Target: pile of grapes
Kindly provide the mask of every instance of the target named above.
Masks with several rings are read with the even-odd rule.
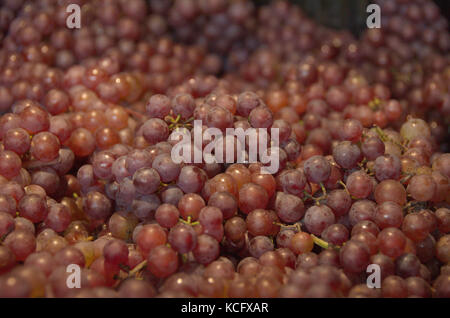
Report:
[[[382,28],[365,30],[359,38],[344,30],[332,30],[315,23],[298,7],[279,0],[256,8],[250,0],[2,0],[0,14],[0,297],[450,297],[450,38],[447,21],[432,0],[380,0]],[[268,152],[279,152],[279,170],[273,174],[264,174],[262,162],[178,164],[170,153],[179,140],[170,137],[172,132],[192,130],[194,120],[201,120],[204,128],[278,128],[279,146],[268,141]],[[81,29],[68,29],[66,7],[73,2],[81,7]]]

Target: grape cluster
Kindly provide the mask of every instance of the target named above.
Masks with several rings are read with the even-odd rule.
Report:
[[[358,38],[343,30],[337,31],[318,25],[298,7],[281,0],[257,7],[247,0],[106,0],[100,1],[4,0],[0,9],[0,268],[0,297],[443,297],[450,298],[450,116],[450,39],[447,22],[431,0],[378,0],[383,14],[382,29],[368,29]],[[244,146],[244,162],[222,163],[214,162],[178,163],[171,152],[180,141],[174,134],[192,131],[197,119],[205,129],[254,128],[260,137],[266,129],[278,129],[278,141],[267,135],[267,153],[278,152],[279,168],[272,174],[264,173],[265,163],[249,161],[251,149],[247,141]],[[66,28],[66,6],[70,3],[81,5],[82,29]],[[79,265],[81,289],[68,287],[69,265]],[[371,263],[380,266],[380,288],[367,287]],[[185,149],[193,156],[208,146],[191,141]],[[223,140],[224,150],[237,139],[228,135]]]

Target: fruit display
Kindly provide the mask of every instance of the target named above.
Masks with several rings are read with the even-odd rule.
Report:
[[[244,0],[2,0],[0,12],[0,297],[149,298],[250,298],[419,297],[450,298],[450,36],[446,19],[432,0],[375,0],[381,9],[381,28],[366,28],[360,35],[319,25],[296,4],[278,0],[262,4]],[[80,28],[68,27],[75,11],[68,10],[69,4],[79,9]],[[240,139],[229,131],[252,131]]]

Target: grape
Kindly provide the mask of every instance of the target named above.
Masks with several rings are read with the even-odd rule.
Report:
[[[351,206],[352,202],[350,195],[344,190],[337,189],[330,192],[327,196],[326,200],[326,204],[332,211],[335,215],[337,217],[344,215],[349,211]]]
[[[205,172],[201,169],[195,166],[184,166],[181,170],[177,180],[177,184],[180,188],[182,190],[186,193],[199,193],[202,189],[206,180],[207,180],[207,176]]]
[[[197,220],[200,212],[203,207],[205,207],[205,202],[202,197],[197,194],[193,193],[190,193],[185,195],[179,200],[178,207],[179,211],[182,218],[186,219],[190,216],[193,220]]]
[[[304,171],[308,181],[315,183],[325,182],[329,177],[331,173],[331,166],[329,162],[322,156],[313,156],[304,162]]]
[[[348,141],[342,141],[333,148],[333,157],[337,164],[343,168],[348,169],[355,167],[362,158],[361,151],[357,145],[352,143]]]
[[[412,177],[409,181],[407,188],[407,193],[411,195],[415,200],[420,201],[428,201],[432,199],[435,194],[436,190],[436,184],[431,176],[423,174],[424,175],[416,175]]]
[[[170,154],[164,153],[155,157],[152,164],[152,168],[156,170],[160,176],[162,182],[167,183],[174,181],[179,176],[181,169],[180,165],[177,164],[172,161]]]
[[[399,180],[401,173],[401,165],[400,161],[396,155],[387,154],[378,157],[375,161],[374,169],[377,180],[381,181],[389,179]]]
[[[208,205],[211,206],[219,208],[221,210],[224,219],[228,219],[232,217],[236,214],[238,206],[236,199],[230,193],[226,192],[214,192],[216,193],[212,194],[208,201]]]
[[[291,169],[282,171],[276,178],[277,184],[278,189],[291,194],[299,196],[303,194],[303,191],[306,185],[306,180],[305,175],[302,170],[298,169]]]
[[[36,241],[33,233],[27,231],[21,230],[15,230],[6,237],[4,241],[5,246],[9,247],[14,254],[17,261],[24,261],[29,255],[35,251],[36,247]]]
[[[292,223],[296,222],[302,218],[304,214],[305,210],[303,202],[299,197],[290,194],[286,194],[283,192],[277,192],[275,200],[275,210],[279,218],[284,222],[288,223]]]
[[[94,175],[98,178],[105,179],[109,180],[112,176],[112,167],[115,161],[115,159],[112,153],[105,151],[96,154],[93,159],[92,164],[92,168]]]
[[[18,175],[22,166],[22,162],[19,156],[14,152],[8,150],[4,150],[0,152],[0,175],[4,176],[6,178],[10,179]]]
[[[69,209],[65,205],[61,204],[53,204],[48,207],[48,213],[45,219],[45,224],[49,227],[57,232],[61,232],[65,230],[69,225],[71,221],[72,217]]]
[[[421,136],[429,137],[431,135],[430,130],[427,123],[421,119],[417,118],[412,118],[407,121],[401,126],[400,133],[402,137],[408,140],[412,140],[416,137]]]
[[[166,141],[169,136],[169,128],[167,124],[162,120],[158,118],[151,118],[143,124],[141,128],[142,130],[142,134],[147,142],[151,144],[155,144],[161,141]]]
[[[20,121],[20,127],[26,130],[31,134],[35,134],[44,131],[48,130],[50,125],[48,113],[45,112],[40,106],[36,105],[32,105],[25,108],[19,113]]]
[[[321,234],[321,236],[325,241],[334,245],[340,246],[349,239],[349,232],[347,228],[343,225],[341,224],[333,224],[324,229],[324,230]]]
[[[403,222],[403,214],[402,207],[396,203],[391,201],[387,201],[377,206],[375,211],[374,220],[380,229],[391,227],[395,227],[400,228]]]
[[[370,255],[368,250],[362,243],[355,241],[351,240],[340,249],[340,261],[343,269],[352,273],[359,273],[365,271],[370,262]]]
[[[359,140],[362,135],[363,126],[362,126],[361,122],[355,119],[348,119],[344,121],[342,128],[341,134],[341,138],[344,140],[352,141],[354,142]]]
[[[173,205],[168,203],[164,203],[158,207],[155,213],[155,218],[158,223],[159,224],[163,227],[170,228],[174,227],[177,223],[179,218],[179,212],[176,206]]]
[[[106,262],[117,265],[121,264],[125,264],[128,260],[128,248],[126,244],[122,241],[118,240],[111,240],[104,246],[103,250],[103,254]]]
[[[33,156],[37,159],[42,161],[47,162],[51,161],[57,158],[59,153],[60,145],[58,138],[50,132],[41,132],[33,136],[31,143],[30,151]]]
[[[351,232],[351,236],[356,235],[359,233],[364,232],[366,231],[371,233],[375,236],[378,236],[378,234],[380,231],[380,230],[377,225],[373,222],[369,220],[364,220],[355,224],[352,228]]]
[[[139,249],[142,251],[143,255],[148,255],[149,252],[157,246],[164,245],[167,241],[167,235],[165,231],[159,226],[155,224],[148,224],[150,225],[145,225],[141,228],[137,234],[135,241]]]
[[[373,186],[371,178],[364,171],[360,170],[354,172],[347,177],[346,185],[349,192],[354,198],[362,199],[366,198],[371,194]]]
[[[30,136],[27,131],[21,128],[8,129],[3,139],[4,150],[9,150],[21,155],[25,154],[30,148],[31,143]]]
[[[406,278],[410,277],[417,276],[419,275],[420,267],[421,264],[419,259],[418,259],[416,255],[409,253],[405,253],[397,258],[395,262],[396,269],[396,274],[402,278]]]
[[[148,116],[156,118],[164,119],[167,115],[169,115],[171,108],[171,103],[170,99],[166,96],[161,94],[156,94],[152,96],[151,97],[146,106],[146,111]]]
[[[133,184],[137,192],[141,194],[149,194],[153,193],[157,191],[160,185],[160,179],[159,175],[155,169],[151,168],[140,168],[134,172],[133,177]]]
[[[428,235],[429,231],[429,227],[425,218],[422,214],[416,213],[410,213],[405,216],[402,226],[402,230],[405,234],[409,238],[416,242],[423,241]]]
[[[450,244],[450,235],[445,235],[439,239],[436,245],[436,255],[437,259],[444,263],[448,263],[450,258],[449,256]]]
[[[44,220],[47,216],[48,212],[48,208],[45,199],[35,194],[26,194],[19,202],[18,207],[19,215],[26,218],[34,223],[38,223]]]
[[[372,201],[364,199],[364,200],[355,201],[352,205],[350,210],[348,214],[349,218],[349,221],[352,226],[354,226],[359,222],[367,220],[369,221],[373,221],[375,216],[376,210],[376,204]]]
[[[267,193],[263,187],[259,185],[252,183],[246,183],[239,191],[239,203],[238,201],[239,208],[243,213],[247,214],[256,209],[265,209],[269,201]]]
[[[400,230],[396,228],[386,228],[379,233],[377,240],[380,252],[390,257],[395,258],[401,255],[406,245],[406,238],[404,234]]]
[[[294,234],[291,239],[288,246],[296,255],[311,252],[314,246],[314,243],[312,237],[307,233],[303,232],[299,232],[295,234]]]
[[[203,234],[198,236],[197,240],[197,244],[193,250],[193,254],[197,262],[201,264],[208,264],[218,258],[219,254],[219,243],[212,237],[206,234]]]
[[[172,101],[172,109],[174,113],[175,116],[180,115],[182,119],[187,119],[192,116],[195,107],[195,103],[194,100],[191,95],[187,94],[180,94],[176,96],[175,96]]]
[[[391,201],[396,203],[402,206],[406,203],[406,191],[401,183],[397,181],[393,180],[384,180],[375,187],[374,196],[377,203],[380,204],[387,201]]]
[[[53,257],[55,261],[55,266],[62,265],[67,266],[71,264],[75,264],[81,266],[79,267],[84,267],[85,265],[85,258],[82,252],[78,249],[72,246],[69,246],[62,249],[55,253]]]
[[[83,205],[86,212],[91,218],[96,219],[105,219],[111,215],[111,203],[106,196],[99,192],[93,191],[95,192],[89,192],[85,198],[83,198]]]
[[[307,230],[311,233],[316,235],[320,235],[328,226],[335,223],[335,217],[330,208],[324,206],[312,206],[306,210],[304,221]]]

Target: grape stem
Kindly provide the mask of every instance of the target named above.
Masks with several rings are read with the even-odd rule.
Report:
[[[330,246],[331,245],[327,242],[319,238],[313,234],[311,234],[311,236],[313,240],[314,243],[319,246],[325,249],[328,249]]]

